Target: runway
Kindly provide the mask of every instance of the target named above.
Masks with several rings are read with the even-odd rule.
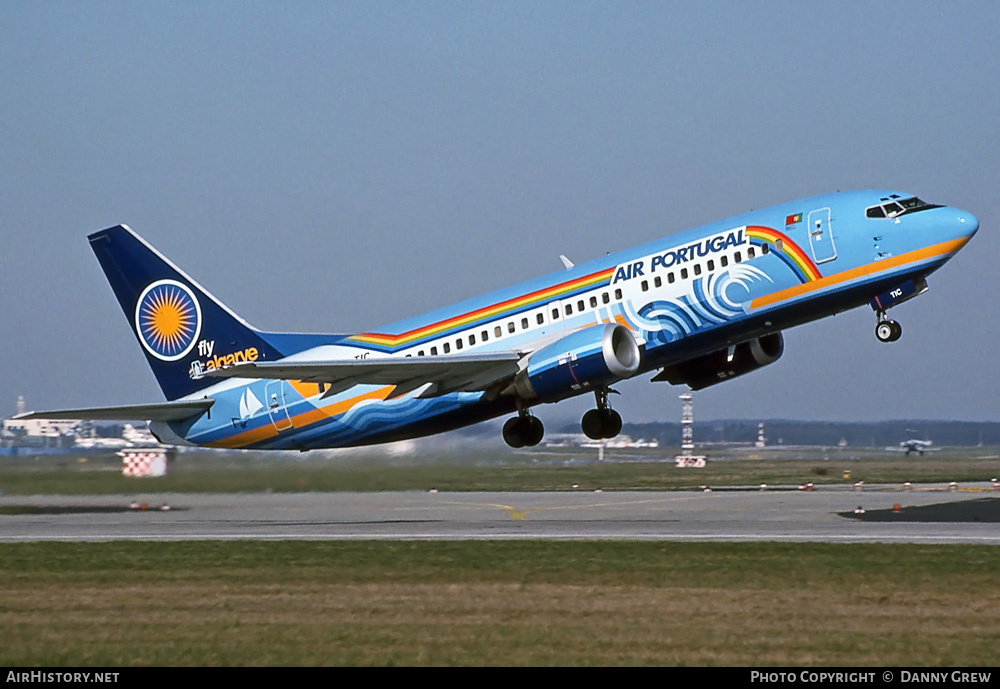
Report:
[[[260,494],[161,494],[141,496],[0,496],[0,542],[141,540],[145,541],[266,539],[273,540],[352,540],[375,539],[408,540],[573,539],[689,541],[759,541],[861,543],[1000,544],[1000,494],[988,484],[972,486],[925,486],[906,491],[898,487],[866,487],[861,492],[842,487],[819,487],[815,490],[733,489],[704,492],[606,492],[450,493],[424,492]]]

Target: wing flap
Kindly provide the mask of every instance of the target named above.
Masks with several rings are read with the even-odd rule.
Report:
[[[203,398],[194,400],[181,400],[161,403],[102,407],[96,407],[32,412],[16,415],[14,419],[118,420],[180,421],[205,412],[215,403],[213,399]]]
[[[394,385],[408,392],[432,384],[421,396],[431,396],[463,391],[468,392],[483,391],[514,376],[517,372],[521,355],[515,352],[498,352],[487,354],[456,356],[386,357],[352,360],[308,361],[285,361],[241,364],[208,372],[207,376],[232,378],[283,379],[331,385],[334,392],[327,391],[327,395],[343,391],[356,384]]]

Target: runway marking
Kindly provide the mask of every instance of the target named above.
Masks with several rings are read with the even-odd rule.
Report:
[[[499,503],[459,501],[444,501],[440,504],[449,505],[497,508],[503,510],[515,521],[524,521],[528,514],[552,511],[573,509],[590,508],[613,507],[658,503],[668,501],[667,497],[622,501],[610,501],[532,508],[520,511],[513,506]],[[686,495],[669,495],[669,501],[688,500],[701,496],[701,494]]]
[[[124,541],[174,542],[197,541],[394,541],[398,540],[435,542],[446,541],[512,541],[527,540],[550,541],[652,541],[675,542],[685,541],[698,542],[756,542],[879,543],[977,544],[1000,545],[1000,535],[990,534],[982,536],[884,535],[865,537],[860,535],[819,533],[799,534],[639,534],[625,537],[603,533],[553,534],[518,533],[481,535],[453,535],[412,533],[378,534],[361,533],[353,534],[320,534],[278,533],[267,535],[239,533],[222,534],[198,533],[181,535],[149,534],[80,536],[76,535],[53,535],[40,537],[24,536],[0,536],[0,543],[39,542],[85,542],[98,543]]]

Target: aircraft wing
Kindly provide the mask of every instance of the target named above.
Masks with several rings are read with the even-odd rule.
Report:
[[[519,370],[518,363],[522,355],[514,351],[484,354],[457,356],[384,357],[361,359],[318,361],[286,361],[240,364],[208,372],[207,376],[291,380],[330,385],[323,396],[330,396],[360,384],[396,386],[395,397],[426,386],[419,396],[426,397],[461,391],[484,391],[512,378]]]
[[[96,407],[35,412],[28,412],[14,416],[14,419],[120,420],[180,421],[201,413],[209,409],[214,403],[213,399],[205,398],[193,400],[181,400],[160,403],[106,407]]]

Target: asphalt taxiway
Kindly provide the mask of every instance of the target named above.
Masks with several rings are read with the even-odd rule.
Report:
[[[1000,492],[987,483],[973,486],[867,487],[859,491],[844,487],[818,487],[814,490],[784,489],[727,489],[697,492],[617,492],[455,493],[433,492],[254,494],[163,494],[132,496],[0,496],[0,542],[63,541],[238,539],[394,540],[577,539],[690,541],[775,541],[1000,544]]]

